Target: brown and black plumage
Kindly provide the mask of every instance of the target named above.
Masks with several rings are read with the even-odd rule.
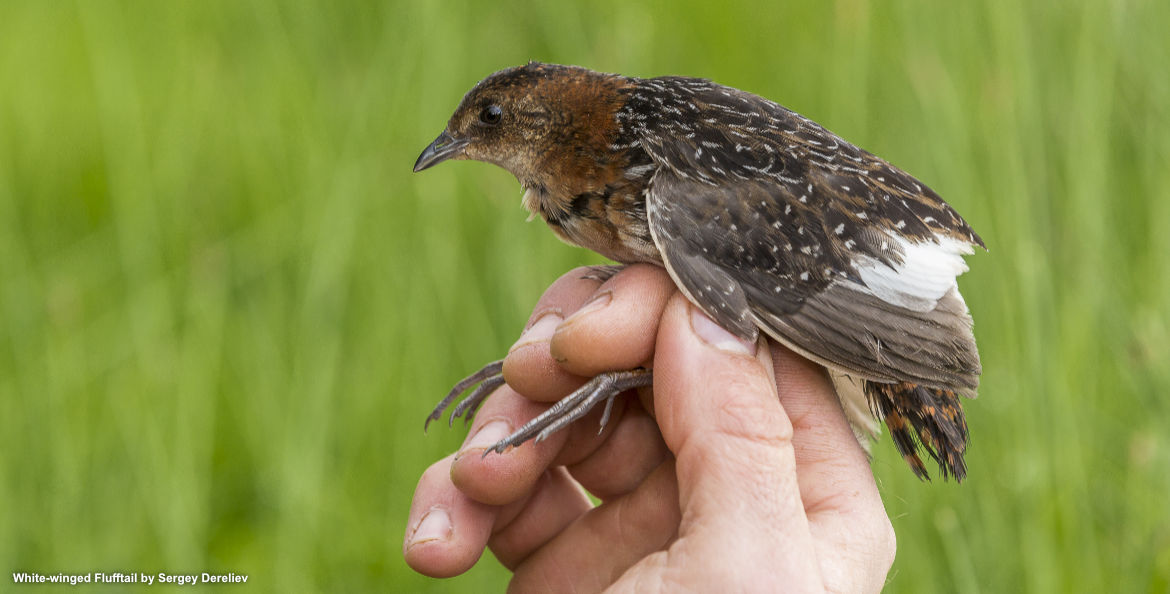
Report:
[[[759,331],[828,368],[858,437],[875,430],[873,416],[884,420],[899,451],[921,478],[927,474],[918,452],[924,450],[939,463],[942,475],[963,479],[967,430],[959,396],[974,397],[981,370],[969,314],[955,280],[966,268],[962,257],[984,243],[965,221],[931,189],[904,172],[772,101],[706,80],[682,77],[638,78],[599,73],[577,67],[532,63],[492,74],[467,93],[442,134],[418,157],[416,172],[448,159],[472,159],[494,163],[512,172],[525,188],[524,207],[543,218],[558,237],[622,263],[648,262],[664,266],[686,296],[723,327],[745,339],[756,339]],[[603,374],[491,449],[498,451],[553,432],[625,389],[650,384],[652,376],[646,369]],[[483,382],[453,413],[470,414],[501,381],[497,364],[460,383],[427,420],[437,419],[465,388]]]

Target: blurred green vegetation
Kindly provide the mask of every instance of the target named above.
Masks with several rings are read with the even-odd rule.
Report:
[[[887,588],[893,592],[1170,592],[1170,75],[1170,3],[1160,0],[909,2],[594,2],[92,2],[0,3],[0,583],[14,571],[235,571],[261,591],[479,591],[503,588],[508,575],[490,556],[467,575],[444,582],[417,577],[400,560],[405,517],[416,476],[459,442],[463,431],[421,431],[422,419],[452,382],[509,347],[541,290],[568,267],[601,259],[558,242],[540,223],[525,224],[515,180],[488,165],[460,163],[417,177],[409,169],[466,89],[488,72],[536,58],[637,75],[682,74],[709,77],[780,101],[905,168],[936,188],[983,236],[992,250],[973,256],[962,286],[974,316],[985,367],[980,399],[970,403],[970,478],[964,485],[918,483],[885,439],[876,445],[875,471],[898,535],[900,551]]]

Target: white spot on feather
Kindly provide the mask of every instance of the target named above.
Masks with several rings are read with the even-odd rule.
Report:
[[[625,177],[629,179],[634,179],[639,178],[653,170],[655,166],[654,164],[646,164],[644,165],[639,165],[627,168],[624,174]]]

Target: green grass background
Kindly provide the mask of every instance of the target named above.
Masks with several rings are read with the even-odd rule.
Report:
[[[606,1],[587,4],[531,2],[50,2],[0,3],[0,585],[15,571],[231,571],[250,575],[249,588],[262,591],[484,591],[504,588],[508,574],[489,556],[467,575],[441,582],[412,574],[400,557],[411,490],[420,471],[460,443],[463,431],[422,431],[422,419],[452,382],[509,347],[541,290],[567,268],[600,258],[561,244],[539,223],[525,224],[515,180],[487,164],[457,163],[414,176],[410,166],[472,83],[494,70],[536,58],[637,75],[682,74],[708,77],[776,99],[894,162],[932,185],[972,223],[992,249],[974,256],[961,284],[975,318],[985,368],[980,399],[970,403],[969,480],[962,485],[918,483],[887,441],[877,443],[874,467],[900,545],[887,590],[894,592],[1170,592],[1170,9],[1164,0],[905,2]]]

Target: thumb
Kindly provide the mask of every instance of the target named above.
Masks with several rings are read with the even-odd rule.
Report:
[[[742,552],[746,559],[766,555],[770,561],[816,567],[810,532],[797,482],[792,423],[779,402],[766,339],[750,344],[725,331],[677,293],[665,310],[657,338],[654,371],[655,411],[666,443],[675,454],[683,523],[680,527],[679,539]]]

